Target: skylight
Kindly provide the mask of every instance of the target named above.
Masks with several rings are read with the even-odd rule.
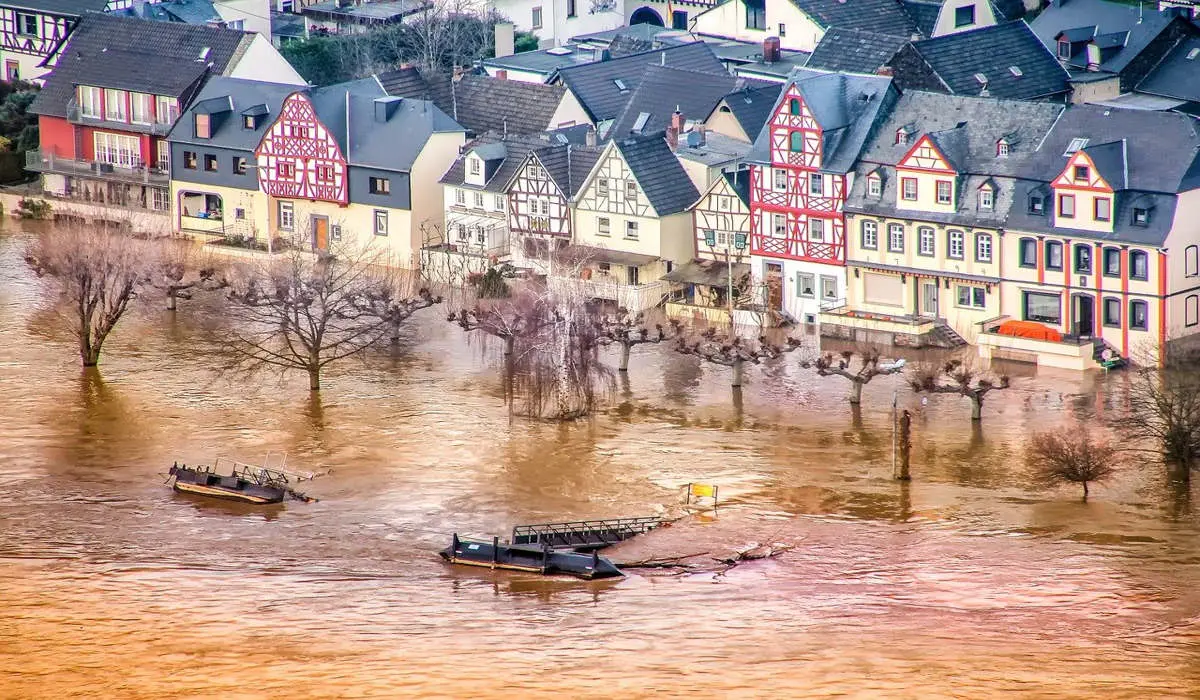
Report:
[[[1088,138],[1073,138],[1070,142],[1063,156],[1070,156],[1082,149],[1085,148],[1088,142]]]
[[[982,85],[986,85],[988,82],[987,76],[982,73],[975,73],[974,76],[975,80],[979,82]]]
[[[639,133],[644,129],[651,115],[649,112],[641,112],[637,118],[633,127],[633,132]]]
[[[1200,48],[1193,48],[1188,51],[1186,58],[1188,60],[1194,60],[1198,54],[1200,56]]]
[[[571,49],[564,47],[554,47],[546,50],[546,54],[557,56],[563,56],[568,55],[572,53]]]
[[[1022,70],[1017,66],[1010,66],[1008,69],[1011,74],[1015,77],[1021,77],[1023,74]]]
[[[628,89],[625,83],[620,79],[614,79],[613,81],[616,86],[619,90],[623,92]]]

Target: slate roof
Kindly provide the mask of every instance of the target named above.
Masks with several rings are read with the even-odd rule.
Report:
[[[69,102],[75,98],[75,86],[86,85],[180,97],[206,73],[220,75],[230,68],[234,58],[253,40],[254,34],[230,29],[171,22],[161,22],[91,13],[84,16],[59,52],[57,64],[30,108],[30,112],[50,116],[67,117]],[[198,59],[204,48],[209,49],[206,62]]]
[[[496,193],[507,192],[511,182],[529,157],[536,157],[566,198],[573,197],[585,180],[602,152],[602,148],[560,143],[543,135],[510,135],[506,137],[497,133],[488,133],[472,141],[463,148],[461,154],[438,182],[442,184],[463,186],[465,182],[465,163],[467,155],[474,151],[485,150],[492,146],[502,146],[505,152],[504,160],[487,181],[481,190]]]
[[[886,65],[907,41],[907,37],[877,33],[865,30],[834,27],[827,30],[805,65],[806,67],[838,72],[848,72],[873,74],[882,66]]]
[[[1069,0],[1069,2],[1056,2],[1045,8],[1030,25],[1037,38],[1052,52],[1056,51],[1056,37],[1064,31],[1071,42],[1076,45],[1071,65],[1085,69],[1087,61],[1084,45],[1093,38],[1107,37],[1099,43],[1107,45],[1108,50],[1102,52],[1101,70],[1116,73],[1123,71],[1174,19],[1151,8],[1139,10],[1138,5],[1098,0]]]
[[[886,34],[909,37],[918,30],[913,20],[905,11],[899,0],[855,0],[851,2],[847,0],[791,0],[792,4],[802,11],[817,24],[823,28],[836,27],[851,29],[861,29]]]
[[[895,100],[896,94],[889,77],[831,73],[805,69],[796,69],[780,94],[779,100],[770,112],[774,113],[786,93],[788,85],[795,84],[808,107],[822,128],[822,171],[844,173],[851,169],[878,120]],[[769,127],[763,125],[747,158],[749,162],[769,163]]]
[[[911,45],[953,94],[979,95],[984,86],[975,76],[981,74],[987,78],[987,94],[991,96],[1018,99],[1034,99],[1067,93],[1068,73],[1033,33],[1023,19],[916,42]],[[1022,75],[1015,75],[1009,67],[1016,67]]]
[[[704,42],[694,42],[584,65],[560,69],[555,80],[560,82],[572,91],[594,123],[619,117],[651,65],[658,65],[716,75],[727,74],[725,67]],[[624,91],[616,84],[618,80],[625,86]]]
[[[70,17],[77,17],[89,12],[101,12],[105,9],[108,0],[5,0],[2,6],[22,10],[30,10],[42,13]]]
[[[941,3],[921,0],[902,0],[903,7],[914,23],[918,32],[924,37],[932,36],[941,8]]]
[[[1136,87],[1136,91],[1194,102],[1200,102],[1200,37],[1190,37],[1179,42],[1145,78]]]
[[[723,173],[724,179],[728,182],[730,187],[742,202],[745,207],[750,208],[750,170],[747,168],[733,171],[727,171]]]
[[[705,119],[726,95],[742,86],[761,86],[762,82],[736,78],[728,73],[699,72],[659,65],[647,67],[636,90],[630,95],[623,110],[607,133],[607,138],[620,138],[634,131],[635,126],[640,126],[639,133],[662,131],[667,128],[676,109],[681,111],[685,119],[694,120]],[[645,120],[640,119],[643,114],[648,115]]]
[[[578,193],[603,151],[602,147],[555,144],[550,146],[540,146],[534,150],[534,154],[565,196],[571,199]]]
[[[192,103],[176,123],[167,139],[172,142],[215,145],[225,148],[253,152],[271,124],[279,114],[281,106],[286,97],[300,89],[298,86],[216,76],[207,81]],[[191,115],[198,112],[213,112],[213,108],[222,102],[229,107],[230,116],[212,121],[212,136],[208,139],[196,139],[194,131],[194,120]],[[256,129],[245,129],[241,116],[246,113],[267,115],[258,121]]]
[[[472,132],[478,134],[494,131],[504,133],[537,133],[547,129],[566,92],[566,87],[495,78],[486,75],[466,74],[456,81],[448,76],[423,77],[416,69],[410,67],[384,73],[379,76],[380,82],[389,95],[432,100],[443,111]]]
[[[781,83],[774,83],[758,88],[751,88],[747,87],[724,96],[724,104],[729,107],[730,112],[751,140],[755,138],[771,115],[772,108],[778,99],[782,87]]]
[[[659,217],[670,215],[686,210],[698,199],[699,193],[661,133],[644,136],[633,136],[613,142],[640,186],[643,192]]]
[[[211,21],[223,21],[211,0],[163,0],[155,3],[135,4],[123,10],[116,11],[111,14],[133,17],[138,17],[149,20],[181,22],[193,24],[204,24]]]

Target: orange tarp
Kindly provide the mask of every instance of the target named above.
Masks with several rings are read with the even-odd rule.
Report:
[[[1060,332],[1042,324],[1030,321],[1009,320],[1001,323],[996,332],[1000,334],[1054,342],[1061,342],[1062,336]]]

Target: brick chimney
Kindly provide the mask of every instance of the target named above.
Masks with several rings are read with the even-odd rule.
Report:
[[[683,132],[686,121],[678,105],[677,106],[676,110],[673,112],[670,123],[676,134],[682,134]]]
[[[763,60],[765,63],[772,64],[780,60],[781,49],[779,37],[771,36],[763,39]]]
[[[876,70],[876,74],[880,76],[894,77],[894,69],[890,66],[882,66]]]

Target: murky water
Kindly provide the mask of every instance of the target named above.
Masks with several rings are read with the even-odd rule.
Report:
[[[859,422],[842,401],[844,382],[818,379],[791,359],[753,371],[741,413],[731,405],[725,372],[653,347],[636,349],[631,375],[604,415],[568,427],[510,420],[499,397],[494,364],[433,312],[409,328],[402,349],[333,368],[320,401],[310,401],[303,377],[248,381],[221,376],[206,337],[223,332],[198,303],[184,306],[173,319],[150,302],[137,309],[106,347],[101,379],[81,376],[70,338],[38,303],[43,290],[20,261],[23,234],[11,222],[0,236],[0,698],[481,697],[996,697],[1200,697],[1200,529],[1190,503],[1153,468],[1128,470],[1081,505],[1075,492],[1034,489],[1023,471],[1022,440],[1029,431],[1073,416],[1111,415],[1111,390],[1122,379],[1024,371],[1011,390],[991,395],[982,432],[972,432],[965,401],[939,395],[924,406],[892,377],[869,385]],[[501,535],[516,523],[662,512],[677,504],[680,485],[693,480],[720,483],[725,502],[715,523],[680,530],[679,552],[750,541],[791,541],[794,551],[718,575],[648,576],[592,583],[453,570],[436,558],[452,532]],[[294,467],[335,470],[309,490],[322,500],[258,512],[173,495],[159,476],[173,460],[204,461],[219,453],[258,460],[266,451],[287,452]],[[904,488],[891,480],[888,414],[893,391],[915,413],[914,483]]]

